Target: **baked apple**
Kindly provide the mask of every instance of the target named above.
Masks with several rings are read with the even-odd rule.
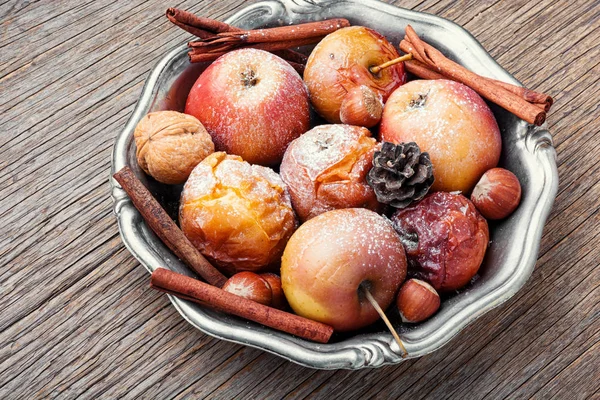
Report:
[[[297,225],[294,212],[284,183],[274,171],[268,168],[247,163],[238,156],[228,155],[222,152],[217,152],[204,159],[192,172],[184,187],[181,197],[179,220],[182,231],[200,252],[215,263],[224,273],[229,275],[244,270],[256,272],[269,270],[279,265],[280,258],[287,242]]]
[[[408,260],[408,273],[410,277],[426,281],[439,291],[446,292],[461,288],[467,284],[477,273],[482,262],[489,242],[488,222],[479,214],[472,202],[462,195],[443,192],[437,192],[427,196],[417,204],[396,212],[392,217],[392,222],[401,239],[404,244]]]
[[[240,156],[250,163],[271,166],[279,163],[289,143],[309,129],[309,105],[307,89],[298,73],[284,60],[268,52],[249,48],[232,51],[219,58],[202,73],[190,91],[186,105],[185,112],[199,119],[211,135],[217,151],[223,151]]]
[[[380,34],[373,30],[362,26],[353,26],[340,29],[326,36],[313,50],[309,57],[304,74],[304,78],[310,95],[310,100],[316,111],[331,123],[340,123],[340,109],[347,94],[357,88],[364,86],[371,89],[385,101],[395,88],[403,84],[407,80],[403,62],[383,69],[377,73],[373,73],[369,69],[399,57],[398,50]]]
[[[366,177],[372,165],[373,154],[377,146],[376,140],[372,138],[369,130],[362,127],[338,124],[317,126],[293,141],[287,149],[280,167],[281,177],[288,187],[293,205],[301,221],[305,221],[329,210],[342,208],[363,207],[375,210],[379,207],[374,191],[367,183]]]
[[[370,210],[356,208],[329,211],[306,222],[292,235],[282,257],[281,276],[284,293],[292,309],[299,315],[331,325],[338,331],[349,331],[369,325],[379,318],[379,314],[366,297],[365,290],[368,290],[379,306],[384,309],[391,304],[400,285],[406,277],[406,256],[400,239],[387,219]]]
[[[500,132],[496,121],[490,109],[484,101],[475,91],[460,83],[448,80],[418,80],[410,82],[394,91],[385,105],[380,127],[380,140],[395,143],[416,142],[421,151],[429,153],[433,166],[435,179],[431,191],[460,191],[468,194],[473,188],[485,171],[496,166],[499,160],[502,146]]]

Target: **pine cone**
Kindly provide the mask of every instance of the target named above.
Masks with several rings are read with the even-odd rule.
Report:
[[[367,181],[374,190],[379,202],[387,204],[397,208],[405,208],[414,201],[421,200],[429,190],[434,181],[432,165],[428,152],[421,153],[417,144],[413,142],[396,145],[385,141],[380,150],[375,152],[373,160],[373,167],[367,176]]]

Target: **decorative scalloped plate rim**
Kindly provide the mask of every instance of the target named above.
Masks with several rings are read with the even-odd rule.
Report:
[[[516,213],[507,220],[491,227],[493,243],[488,251],[480,278],[462,291],[444,302],[439,312],[427,322],[410,327],[403,325],[397,326],[411,358],[419,357],[441,348],[470,323],[510,298],[524,285],[535,267],[544,224],[556,197],[558,182],[555,151],[547,127],[533,127],[492,105],[503,134],[503,163],[516,173],[523,185],[523,200]],[[246,28],[264,25],[280,25],[334,17],[346,17],[354,23],[371,26],[397,41],[408,22],[429,41],[475,72],[519,85],[517,80],[499,66],[471,34],[455,23],[433,15],[403,9],[373,0],[328,0],[322,1],[276,0],[256,3],[245,8],[226,20],[230,24]],[[261,349],[302,365],[322,369],[356,369],[402,362],[398,347],[389,332],[361,333],[342,341],[325,345],[310,342],[259,325],[202,308],[194,303],[168,296],[176,309],[191,324],[203,332],[217,338]],[[184,265],[150,232],[125,193],[115,180],[110,178],[114,208],[123,242],[136,259],[150,272],[160,266],[189,274]],[[136,107],[125,127],[118,136],[113,150],[111,175],[135,159],[131,157],[133,131],[140,118],[154,108],[162,95],[160,84],[187,65],[187,47],[183,45],[166,54],[151,71]]]

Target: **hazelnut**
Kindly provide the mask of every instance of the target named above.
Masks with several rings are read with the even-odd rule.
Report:
[[[249,271],[245,271],[236,274],[229,278],[222,289],[226,291],[245,298],[265,305],[270,306],[272,301],[272,289],[268,282],[259,275]]]
[[[416,279],[408,279],[401,287],[397,299],[397,306],[403,322],[414,323],[424,321],[434,314],[439,309],[440,303],[440,298],[437,292],[431,285],[424,281]]]
[[[275,308],[283,310],[287,308],[288,304],[283,291],[281,279],[279,276],[273,273],[263,273],[259,275],[263,279],[268,283],[271,289],[272,293],[272,299],[271,306]]]
[[[511,172],[502,168],[493,168],[484,173],[471,194],[471,200],[479,211],[485,218],[493,220],[502,219],[508,216],[516,209],[520,202],[521,196],[521,188],[518,178]]]
[[[381,119],[383,111],[383,103],[380,95],[376,93],[369,87],[365,85],[361,85],[348,91],[341,104],[340,113],[340,121],[345,124],[361,126],[369,128],[375,126]]]
[[[148,114],[141,119],[135,128],[134,136],[137,149],[136,154],[138,163],[144,171],[158,181],[167,184],[180,184],[185,182],[196,165],[209,155],[214,152],[214,145],[210,136],[202,124],[193,116],[173,111],[161,111]]]

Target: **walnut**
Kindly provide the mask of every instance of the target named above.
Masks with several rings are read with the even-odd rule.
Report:
[[[137,149],[136,154],[138,163],[144,171],[158,181],[167,184],[180,184],[185,182],[195,166],[214,151],[214,145],[210,136],[200,121],[193,116],[174,111],[160,111],[148,114],[141,119],[137,125],[134,134]]]

